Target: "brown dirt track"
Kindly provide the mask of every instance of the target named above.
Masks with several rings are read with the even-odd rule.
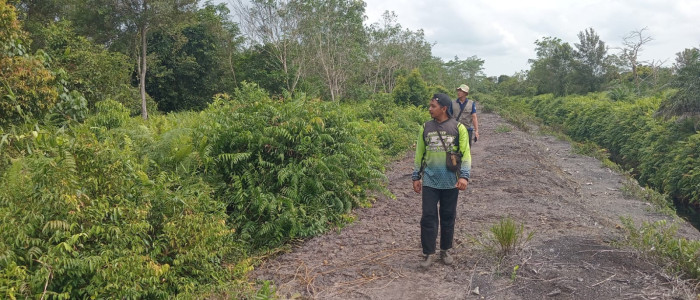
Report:
[[[456,229],[455,264],[448,267],[437,261],[427,272],[418,268],[421,257],[419,234],[420,196],[411,190],[412,151],[388,168],[389,190],[396,196],[395,200],[380,196],[372,207],[354,210],[358,220],[344,228],[303,242],[289,252],[269,259],[250,274],[252,280],[273,280],[280,298],[319,299],[700,299],[694,286],[665,272],[665,268],[634,249],[611,246],[612,242],[623,238],[620,216],[630,217],[637,225],[662,219],[672,221],[671,217],[654,211],[652,205],[623,195],[621,190],[625,177],[605,167],[596,159],[572,153],[568,143],[549,136],[532,134],[518,130],[495,114],[479,113],[481,139],[472,147],[473,171],[468,190],[460,193]],[[470,237],[480,238],[487,229],[507,215],[525,226],[525,232],[535,231],[534,237],[518,252],[499,262],[495,257],[473,242]],[[700,239],[700,233],[688,224],[683,224],[678,232],[689,238]],[[511,276],[515,265],[520,267],[515,277]],[[512,129],[505,133],[504,125]]]

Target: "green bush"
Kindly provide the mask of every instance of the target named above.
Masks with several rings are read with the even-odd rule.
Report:
[[[21,25],[17,17],[17,13],[15,7],[7,3],[7,0],[0,0],[0,56],[21,56],[26,54],[25,45],[27,45],[28,39],[27,33],[22,30]]]
[[[209,185],[197,178],[182,178],[169,172],[147,174],[148,160],[140,159],[124,135],[109,131],[103,132],[102,140],[98,140],[89,125],[75,127],[72,131],[41,129],[31,139],[32,151],[18,154],[0,176],[0,267],[3,271],[0,280],[3,298],[39,297],[45,294],[57,298],[115,297],[122,298],[163,298],[183,293],[192,293],[204,287],[230,280],[237,268],[226,268],[222,261],[233,261],[245,253],[242,246],[233,238],[235,232],[227,225],[224,206],[212,197],[214,193]]]
[[[700,279],[700,241],[693,241],[678,237],[677,234],[678,227],[675,223],[670,225],[664,220],[659,221],[652,223],[643,223],[638,229],[634,224],[630,218],[621,218],[624,228],[627,232],[625,243],[640,249],[657,257],[664,260],[670,260],[673,271],[680,272],[693,279]]]
[[[120,103],[113,100],[106,100],[96,103],[96,114],[88,119],[87,123],[96,127],[102,127],[108,130],[111,129],[120,127],[129,121],[129,111]]]
[[[655,112],[664,98],[653,97],[624,101],[609,100],[603,92],[586,96],[571,96],[555,98],[551,95],[543,95],[522,99],[511,98],[504,101],[492,102],[504,112],[530,111],[545,124],[560,129],[574,140],[580,142],[592,142],[607,150],[611,160],[619,164],[625,169],[630,170],[642,185],[650,186],[661,192],[667,193],[672,197],[686,203],[700,204],[700,158],[698,158],[700,134],[695,131],[693,120],[665,120],[653,117]],[[660,97],[668,97],[673,93],[661,93]]]
[[[96,102],[96,113],[88,116],[83,124],[76,123],[66,126],[20,124],[0,133],[0,298],[104,298],[204,298],[219,295],[232,295],[236,298],[270,295],[271,289],[252,290],[245,277],[254,262],[251,256],[295,238],[312,236],[351,220],[347,214],[352,207],[369,205],[372,189],[388,193],[384,186],[383,166],[389,157],[403,152],[412,145],[419,125],[428,117],[424,109],[398,107],[389,99],[342,104],[298,97],[276,102],[255,85],[245,84],[232,96],[218,95],[207,110],[155,116],[147,121],[130,118],[128,109],[114,100]]]
[[[133,71],[133,63],[126,55],[116,52],[109,51],[103,46],[95,44],[84,37],[78,36],[74,31],[70,21],[61,21],[49,24],[41,29],[40,35],[46,44],[44,50],[52,57],[51,64],[52,68],[60,68],[65,70],[62,83],[66,89],[80,92],[85,98],[90,109],[94,108],[96,102],[107,99],[118,99],[117,95],[125,93],[129,90],[134,90],[138,96],[138,90],[129,85]],[[140,104],[136,97],[133,101]]]
[[[361,130],[360,134],[363,138],[366,144],[377,145],[387,157],[393,158],[405,153],[416,141],[416,135],[420,127],[419,126],[431,118],[425,108],[410,105],[404,106],[396,105],[391,98],[391,94],[376,94],[368,101],[343,105],[343,111],[347,112],[349,117],[354,120],[353,122]]]
[[[51,71],[45,68],[43,62],[39,57],[31,56],[19,56],[7,57],[0,54],[0,105],[0,126],[21,122],[34,118],[40,118],[54,106],[58,98],[58,94],[54,86],[54,76]]]
[[[396,84],[392,93],[394,100],[397,104],[402,105],[411,104],[415,106],[420,106],[427,107],[429,100],[432,96],[425,81],[423,79],[418,69],[415,69],[406,76],[399,76],[396,80]]]
[[[220,177],[219,197],[226,203],[231,222],[239,226],[241,237],[257,246],[274,246],[289,239],[315,235],[342,221],[342,215],[349,212],[352,207],[368,204],[367,189],[383,190],[382,183],[384,179],[381,151],[375,146],[365,145],[358,135],[358,128],[351,123],[347,114],[343,113],[339,104],[301,98],[280,102],[273,101],[257,86],[245,84],[232,98],[220,97],[203,113],[203,119],[210,121],[205,126],[211,130],[205,134],[212,138],[210,155],[215,158],[213,169]]]
[[[73,122],[82,122],[87,118],[88,112],[88,104],[84,96],[76,91],[62,93],[59,97],[59,101],[50,111],[49,115],[50,123],[58,125],[64,125]]]

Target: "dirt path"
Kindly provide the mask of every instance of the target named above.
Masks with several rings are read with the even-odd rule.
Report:
[[[446,266],[438,262],[425,272],[417,267],[421,257],[419,236],[420,198],[411,188],[412,153],[392,165],[387,172],[390,181],[389,188],[396,196],[396,200],[381,198],[370,208],[356,210],[357,220],[341,230],[311,239],[287,253],[268,261],[250,274],[253,279],[273,280],[281,298],[323,299],[697,299],[697,293],[685,284],[664,273],[663,267],[652,264],[632,249],[610,247],[609,242],[621,238],[620,216],[631,217],[638,226],[642,222],[671,218],[654,212],[649,204],[626,197],[621,192],[624,177],[604,168],[598,160],[571,153],[569,144],[552,137],[525,133],[508,124],[496,114],[479,115],[481,138],[473,147],[473,174],[467,192],[460,192],[456,228],[455,265]],[[534,238],[518,253],[499,263],[495,258],[473,243],[469,236],[479,236],[506,215],[525,225],[525,232],[535,231]],[[691,238],[700,239],[700,234],[690,226],[683,226],[679,232]],[[515,265],[521,266],[513,280],[511,276]]]

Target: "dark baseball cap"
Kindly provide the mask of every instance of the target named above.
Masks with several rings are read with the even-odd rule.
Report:
[[[452,102],[451,98],[447,95],[443,93],[437,93],[433,96],[432,100],[436,100],[438,103],[439,104],[444,107],[448,107],[451,106]]]

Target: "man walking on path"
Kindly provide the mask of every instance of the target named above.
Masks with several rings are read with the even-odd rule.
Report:
[[[469,92],[469,88],[465,83],[456,88],[458,97],[456,101],[452,105],[452,115],[457,121],[465,125],[468,130],[469,140],[470,147],[472,143],[472,139],[477,140],[479,136],[477,115],[474,101],[467,98]]]
[[[451,118],[448,110],[453,101],[445,94],[435,94],[430,103],[429,112],[433,120],[426,123],[420,128],[416,149],[412,178],[414,192],[422,194],[421,243],[425,260],[419,265],[423,268],[428,268],[436,259],[436,242],[438,230],[438,221],[440,226],[440,256],[445,264],[453,264],[453,259],[447,251],[453,247],[454,226],[456,217],[456,209],[459,190],[465,190],[468,184],[471,166],[471,159],[467,131],[464,125]],[[461,163],[458,171],[450,171],[447,167],[448,150],[452,152],[457,150],[461,156]]]

